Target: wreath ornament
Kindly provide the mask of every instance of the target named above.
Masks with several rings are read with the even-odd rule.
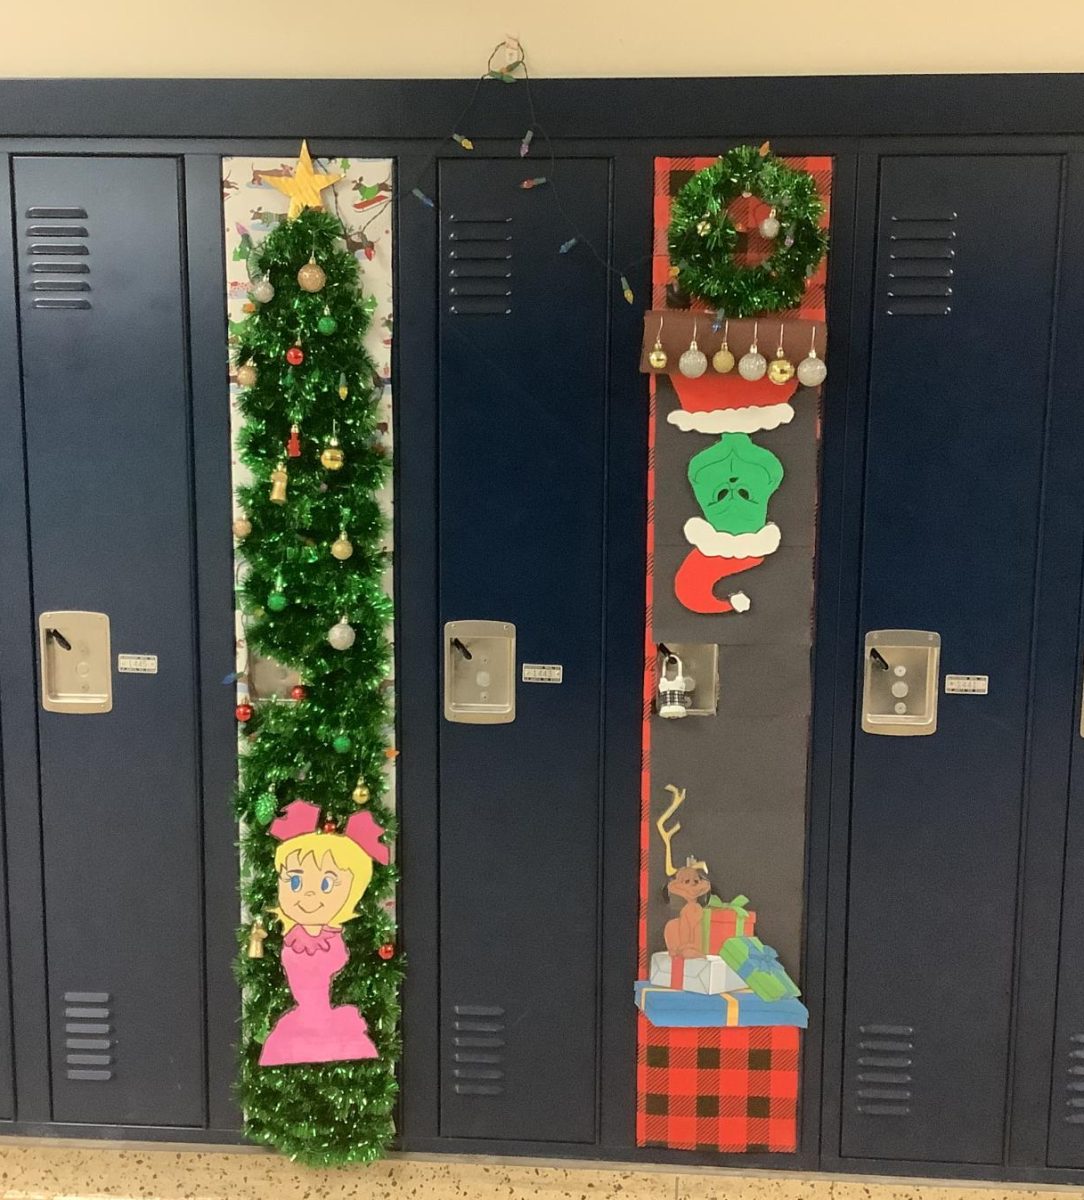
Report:
[[[669,236],[670,257],[681,290],[717,308],[725,316],[738,318],[785,310],[798,306],[810,278],[827,251],[828,235],[819,225],[825,210],[811,173],[791,167],[771,153],[766,143],[762,147],[738,146],[693,176],[682,188],[672,203]],[[739,234],[728,213],[728,206],[739,197],[757,196],[775,211],[765,224],[777,230],[773,250],[762,262],[750,267],[740,266],[735,257]]]

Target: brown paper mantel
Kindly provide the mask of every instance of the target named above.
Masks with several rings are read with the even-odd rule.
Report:
[[[723,341],[723,328],[713,332],[713,314],[705,312],[666,309],[645,312],[640,371],[649,374],[667,374],[677,370],[680,356],[689,347],[695,327],[698,346],[710,360]],[[780,342],[780,329],[782,325],[782,342],[786,356],[796,365],[809,354],[813,329],[816,328],[816,350],[819,357],[825,358],[826,332],[825,323],[793,318],[730,319],[727,339],[729,348],[737,360],[746,353],[752,342],[754,325],[758,326],[758,350],[770,361],[775,355]],[[659,334],[661,319],[661,342],[669,361],[664,371],[656,371],[649,365],[648,356]]]

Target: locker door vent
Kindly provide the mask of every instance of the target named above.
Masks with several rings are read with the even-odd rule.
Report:
[[[453,1067],[454,1089],[458,1095],[493,1096],[502,1094],[504,1090],[504,1054],[505,1011],[502,1006],[463,1004],[454,1006],[454,1062]]]
[[[865,1115],[893,1117],[907,1116],[911,1113],[913,1049],[913,1027],[904,1025],[872,1024],[860,1026],[856,1060],[855,1108]]]
[[[114,1077],[114,1060],[113,1015],[108,992],[64,992],[66,1071],[68,1080],[106,1082]]]
[[[512,311],[512,218],[500,216],[465,217],[454,214],[449,217],[448,256],[450,262],[448,287],[449,313],[458,316],[485,315],[510,315]]]
[[[28,270],[31,277],[27,287],[32,308],[49,310],[66,309],[90,309],[91,303],[85,294],[91,292],[91,285],[85,277],[91,273],[86,259],[89,255],[89,231],[86,225],[77,223],[87,218],[86,209],[79,207],[29,207],[26,212],[28,223],[25,230]]]
[[[892,217],[889,224],[887,254],[886,314],[890,316],[947,316],[952,310],[955,246],[957,213],[950,211]]]
[[[1068,1058],[1064,1123],[1072,1125],[1084,1125],[1084,1033],[1077,1033],[1070,1036],[1070,1046]]]

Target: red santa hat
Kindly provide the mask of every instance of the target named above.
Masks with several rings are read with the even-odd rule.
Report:
[[[794,418],[794,409],[789,402],[798,386],[796,379],[782,385],[775,384],[766,378],[753,382],[742,379],[736,371],[723,375],[710,371],[698,378],[690,378],[676,372],[669,376],[681,405],[667,413],[666,420],[680,430],[717,435],[728,433],[755,433],[788,424]]]

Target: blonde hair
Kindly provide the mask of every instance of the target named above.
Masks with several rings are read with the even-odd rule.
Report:
[[[356,907],[370,883],[372,875],[372,859],[360,845],[342,834],[316,831],[296,836],[280,843],[276,850],[274,862],[276,873],[280,873],[288,858],[296,852],[299,862],[311,855],[318,867],[322,865],[325,856],[330,854],[333,862],[340,870],[351,872],[351,881],[346,898],[330,924],[330,928],[339,928],[346,922],[357,916]],[[276,907],[271,910],[279,918],[285,934],[297,923]]]

